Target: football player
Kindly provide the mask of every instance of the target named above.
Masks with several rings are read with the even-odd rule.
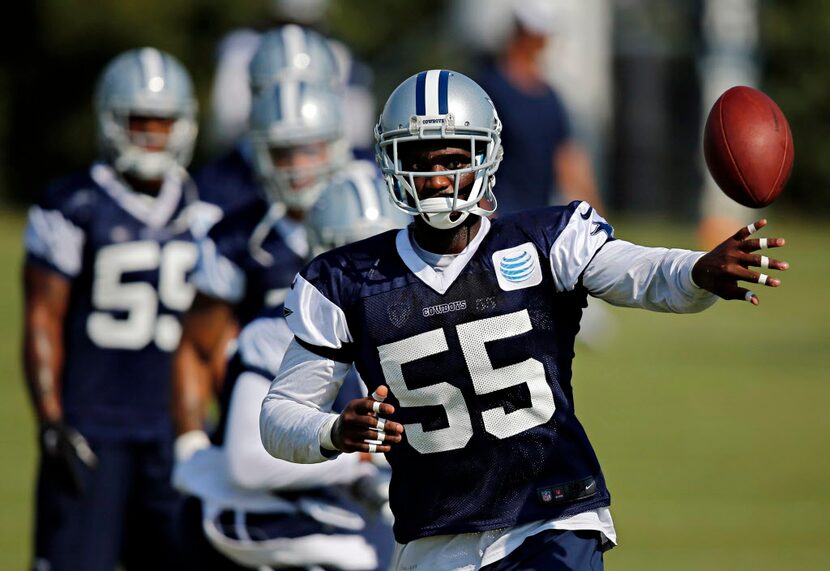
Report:
[[[389,504],[395,517],[396,569],[601,569],[603,551],[616,542],[608,488],[588,437],[575,415],[571,379],[574,341],[587,295],[618,305],[681,313],[705,310],[719,297],[758,302],[758,297],[736,283],[741,280],[776,287],[781,281],[749,269],[753,265],[785,270],[788,263],[752,253],[762,247],[782,247],[784,240],[749,238],[766,220],[742,229],[709,253],[639,246],[616,238],[612,226],[585,201],[540,209],[490,221],[494,179],[502,154],[499,117],[488,95],[468,77],[448,70],[429,70],[406,79],[389,97],[376,128],[377,157],[395,205],[416,217],[413,225],[318,255],[296,278],[285,303],[287,322],[294,334],[262,409],[260,423],[263,445],[275,457],[303,463],[324,462],[343,452],[385,452],[392,469]],[[353,362],[372,396],[351,401],[340,414],[329,413],[338,386]]]
[[[30,210],[25,235],[25,372],[40,426],[41,459],[38,480],[34,569],[113,570],[120,561],[127,569],[176,568],[173,527],[179,497],[170,485],[173,436],[169,407],[171,355],[181,334],[179,315],[189,307],[195,291],[188,279],[198,256],[190,228],[191,205],[197,205],[195,188],[185,169],[190,160],[197,132],[197,105],[188,73],[173,56],[150,47],[123,52],[108,64],[99,79],[94,101],[101,158],[86,170],[54,183]]]
[[[197,296],[184,321],[182,340],[174,360],[174,414],[178,433],[177,456],[182,459],[208,442],[204,427],[208,401],[224,376],[225,348],[237,331],[227,324],[246,324],[264,308],[281,304],[293,276],[308,258],[309,247],[302,219],[332,175],[345,168],[366,169],[367,161],[354,161],[344,137],[342,92],[338,84],[336,59],[321,35],[297,26],[283,26],[265,34],[249,65],[250,89],[254,97],[246,136],[231,156],[208,167],[196,177],[203,198],[217,203],[226,200],[224,220],[215,225],[202,245],[196,275]]]
[[[284,321],[282,305],[267,309],[241,331],[220,397],[220,416],[212,447],[195,452],[188,460],[177,465],[175,473],[176,486],[188,495],[182,525],[188,564],[195,569],[224,569],[323,566],[334,569],[387,569],[393,543],[390,526],[378,517],[362,517],[354,499],[370,504],[374,513],[388,509],[388,470],[380,470],[370,462],[370,455],[345,455],[332,463],[310,466],[273,459],[263,448],[259,437],[258,412],[292,335]],[[388,202],[384,183],[372,174],[355,171],[340,176],[326,190],[305,218],[314,249],[321,251],[393,228],[405,226],[410,220]],[[352,399],[366,394],[356,376],[349,376],[334,405],[336,411]],[[230,522],[243,522],[242,531]]]

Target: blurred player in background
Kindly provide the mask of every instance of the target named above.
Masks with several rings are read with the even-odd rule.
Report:
[[[547,46],[555,34],[554,5],[547,0],[513,0],[509,13],[513,20],[511,30],[495,57],[480,74],[477,81],[490,96],[500,112],[503,128],[501,137],[505,147],[511,150],[499,168],[499,216],[552,204],[556,193],[561,199],[554,202],[587,201],[604,212],[588,152],[574,140],[568,113],[560,97],[544,76],[542,58]]]
[[[502,121],[502,142],[509,151],[499,168],[498,216],[575,200],[587,201],[603,214],[605,210],[587,150],[574,139],[568,112],[560,96],[545,77],[542,67],[543,55],[549,43],[555,39],[556,27],[555,5],[548,0],[512,0],[507,11],[512,20],[512,25],[495,58],[488,63],[477,79],[482,88],[490,95]],[[616,329],[616,320],[603,303],[591,300],[583,315],[579,339],[589,347],[600,348],[613,336]]]
[[[761,266],[784,270],[789,265],[754,254],[759,248],[784,245],[779,237],[760,241],[749,236],[766,221],[745,227],[708,253],[643,247],[615,238],[612,226],[583,200],[491,220],[494,176],[502,157],[499,119],[490,97],[471,79],[448,70],[429,70],[408,78],[390,95],[376,128],[377,157],[395,205],[417,218],[409,227],[327,252],[309,263],[296,279],[286,302],[286,320],[294,335],[263,406],[260,421],[263,444],[275,457],[303,463],[325,462],[344,452],[385,452],[392,469],[390,500],[397,543],[395,569],[603,569],[603,552],[616,542],[608,489],[594,451],[575,413],[571,380],[574,341],[589,294],[616,305],[683,314],[707,309],[720,297],[758,302],[758,297],[739,285],[738,280],[778,287],[780,281],[748,268]],[[329,413],[338,388],[353,362],[372,395],[349,403],[340,415]]]
[[[213,386],[219,384],[224,376],[226,357],[225,348],[238,332],[238,326],[231,310],[233,304],[242,304],[242,320],[249,319],[265,303],[264,299],[236,299],[221,303],[229,293],[217,294],[210,289],[207,295],[197,294],[192,308],[186,317],[183,337],[175,358],[174,387],[174,411],[179,432],[186,432],[199,426]],[[261,92],[276,82],[289,77],[333,88],[337,86],[337,64],[324,38],[315,32],[295,26],[283,26],[264,33],[255,59],[247,64],[250,68],[239,81],[244,81],[241,87],[246,93],[246,101],[250,100],[250,92]],[[262,219],[270,206],[265,188],[267,173],[257,172],[257,151],[252,142],[249,131],[237,138],[232,148],[198,170],[194,176],[202,201],[220,208],[219,218],[226,215],[232,219],[216,232],[235,235],[236,226],[251,218]],[[261,283],[261,287],[278,290],[287,287],[283,277],[267,272],[258,279],[277,279],[277,284]],[[200,241],[203,258],[210,259],[214,256],[216,247],[212,240]],[[242,242],[251,228],[243,227],[237,239]],[[261,291],[253,291],[248,298],[269,294]],[[237,243],[234,256],[245,256]],[[290,223],[286,220],[283,226],[287,232]],[[235,238],[226,238],[223,242],[232,242]],[[250,103],[243,105],[249,113]],[[296,211],[290,216],[300,216]]]
[[[344,93],[332,79],[336,64],[328,44],[320,35],[290,24],[265,33],[249,66],[250,87],[253,95],[248,132],[232,169],[221,163],[207,167],[198,178],[201,193],[219,196],[224,192],[246,194],[236,207],[226,210],[224,218],[213,227],[203,245],[194,279],[198,292],[193,305],[184,320],[184,333],[174,361],[174,415],[178,432],[177,459],[186,459],[193,451],[209,443],[204,431],[207,407],[213,393],[220,391],[209,379],[218,377],[216,363],[224,360],[228,340],[236,333],[227,326],[235,321],[244,326],[264,308],[280,305],[295,274],[309,257],[310,249],[303,218],[329,180],[337,174],[373,179],[379,176],[375,165],[365,160],[355,160],[344,136]],[[253,193],[248,185],[236,185],[227,181],[234,176],[256,185]]]
[[[302,216],[335,168],[347,161],[342,134],[340,93],[336,90],[336,61],[323,37],[316,33],[293,25],[276,28],[265,33],[251,62],[245,89],[263,98],[254,116],[252,112],[247,132],[230,151],[202,168],[195,176],[202,199],[222,207],[224,218],[201,243],[196,277],[197,295],[183,322],[184,331],[174,361],[174,416],[178,435],[190,434],[179,442],[183,451],[208,444],[203,430],[207,406],[224,376],[227,347],[242,326],[258,314],[263,307],[280,305],[293,275],[307,258],[308,250]],[[315,117],[307,118],[302,115],[303,104],[319,110]],[[304,171],[302,179],[294,175]]]
[[[246,131],[251,98],[248,88],[248,65],[264,36],[261,32],[251,27],[234,29],[223,37],[217,50],[217,59],[206,129],[211,147],[218,151],[231,147]],[[333,78],[343,91],[344,102],[349,111],[344,120],[345,137],[359,157],[371,159],[372,143],[372,129],[375,111],[375,102],[371,91],[373,72],[366,64],[355,58],[347,46],[341,42],[330,38],[324,38],[337,62],[337,71]],[[268,27],[283,26],[290,30],[292,24],[306,33],[323,37],[320,33],[329,4],[329,0],[270,0],[272,21]],[[300,43],[305,40],[299,35],[295,33],[284,36],[289,42],[296,37]]]
[[[127,569],[177,569],[173,527],[179,499],[170,484],[173,455],[173,433],[169,412],[171,355],[181,335],[179,315],[190,306],[195,291],[188,280],[197,258],[189,214],[196,203],[195,189],[185,169],[190,160],[197,132],[197,105],[187,71],[172,56],[151,47],[124,52],[109,63],[99,79],[94,101],[101,157],[89,169],[55,183],[30,210],[26,235],[24,368],[40,426],[41,459],[37,490],[35,569],[112,571],[120,563]]]
[[[194,569],[230,569],[270,567],[308,568],[315,565],[335,569],[385,569],[389,562],[393,544],[390,524],[383,517],[388,511],[388,470],[379,470],[368,455],[349,455],[323,465],[307,466],[274,459],[263,449],[259,435],[258,412],[292,335],[283,318],[283,306],[268,308],[241,331],[222,391],[218,427],[212,438],[214,445],[193,454],[190,459],[176,466],[176,486],[191,496],[186,503],[183,531],[188,565]],[[410,220],[389,203],[382,180],[360,174],[347,174],[332,182],[307,216],[312,248],[318,252],[406,224]],[[349,377],[335,404],[335,410],[362,394],[356,377]],[[370,510],[365,519],[354,500],[367,504]],[[241,532],[236,522],[244,522]]]

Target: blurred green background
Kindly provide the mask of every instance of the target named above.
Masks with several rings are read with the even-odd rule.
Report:
[[[823,540],[830,532],[830,460],[826,454],[830,423],[824,409],[830,398],[830,368],[827,364],[830,312],[825,292],[830,277],[825,250],[827,232],[821,216],[830,206],[830,165],[825,134],[830,126],[830,3],[819,0],[760,0],[760,63],[763,89],[777,101],[791,121],[796,147],[796,164],[790,186],[769,214],[769,236],[786,236],[789,245],[780,254],[793,265],[780,290],[758,289],[762,305],[720,302],[711,311],[691,316],[658,315],[640,311],[611,309],[616,333],[603,348],[578,347],[575,369],[577,410],[598,452],[611,489],[620,546],[605,556],[609,570],[671,569],[797,569],[826,567]],[[177,55],[192,72],[202,107],[206,108],[216,43],[228,30],[241,25],[264,27],[274,21],[270,3],[263,0],[154,0],[88,1],[38,0],[17,6],[18,16],[2,18],[0,74],[0,261],[8,276],[0,282],[0,372],[0,569],[24,569],[29,562],[35,446],[34,427],[20,368],[20,276],[24,208],[50,179],[87,164],[94,155],[94,132],[90,105],[93,83],[102,66],[117,52],[140,45],[153,45]],[[374,91],[380,103],[401,79],[427,66],[469,70],[475,58],[453,39],[445,2],[438,0],[331,0],[324,31],[346,42],[375,72]],[[670,161],[664,167],[683,206],[638,218],[624,199],[611,163],[601,183],[619,236],[646,244],[695,248],[696,218],[686,205],[696,203],[700,175],[678,176]],[[632,16],[658,46],[669,34],[675,41],[665,57],[674,70],[694,69],[700,0],[607,0],[607,10]],[[694,170],[701,165],[694,117],[691,136],[671,150]],[[668,93],[682,91],[678,72],[664,86]],[[699,97],[691,94],[681,108],[699,111]],[[210,159],[210,150],[200,144],[194,165]]]

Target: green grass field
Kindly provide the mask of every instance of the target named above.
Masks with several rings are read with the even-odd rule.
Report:
[[[613,497],[613,511],[621,546],[606,555],[606,566],[614,570],[770,570],[819,568],[827,564],[823,540],[830,532],[830,465],[826,438],[830,437],[830,416],[824,411],[830,401],[830,368],[825,351],[830,351],[830,305],[824,292],[830,277],[822,227],[795,221],[772,224],[766,236],[786,235],[789,244],[780,254],[793,265],[780,290],[753,288],[762,300],[758,308],[742,302],[718,302],[712,310],[693,316],[662,315],[635,310],[611,309],[616,334],[601,351],[578,347],[575,368],[576,405],[601,459]],[[24,569],[29,559],[35,443],[31,411],[25,394],[20,365],[20,268],[22,220],[18,214],[0,214],[0,261],[7,277],[0,281],[3,320],[0,324],[0,452],[0,570]],[[618,222],[617,235],[646,244],[694,247],[693,227]]]

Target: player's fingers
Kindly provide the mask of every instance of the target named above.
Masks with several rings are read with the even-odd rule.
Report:
[[[371,441],[379,444],[386,443],[399,443],[402,439],[402,435],[398,433],[375,432],[369,431],[364,431],[359,435],[364,442],[368,442]]]
[[[386,453],[391,451],[391,446],[389,445],[363,442],[360,446],[360,451],[367,452],[371,454],[378,453]]]
[[[729,272],[731,276],[739,280],[758,284],[771,287],[777,287],[781,285],[781,281],[764,273],[749,270],[741,266],[738,266]]]
[[[729,283],[720,289],[717,294],[724,299],[729,300],[741,300],[750,302],[753,305],[759,305],[759,298],[751,291],[746,288],[741,287],[734,283]]]
[[[388,395],[389,391],[387,387],[383,385],[379,385],[370,397],[377,401],[382,402],[385,400]]]
[[[379,417],[376,417],[376,424],[373,429],[379,432],[397,433],[401,433],[404,431],[404,427],[399,423],[392,421]]]
[[[733,238],[739,240],[744,240],[752,234],[761,228],[767,225],[767,219],[761,219],[740,229],[733,235]]]
[[[789,268],[788,262],[770,258],[763,255],[748,255],[744,258],[745,266],[758,267],[762,269],[772,269],[784,271]]]
[[[740,248],[745,252],[753,252],[758,250],[781,247],[785,245],[785,240],[782,238],[756,238],[754,239],[748,239],[741,242]]]
[[[370,397],[358,399],[355,409],[358,414],[371,414],[388,416],[394,413],[395,409],[393,405],[382,403]]]

